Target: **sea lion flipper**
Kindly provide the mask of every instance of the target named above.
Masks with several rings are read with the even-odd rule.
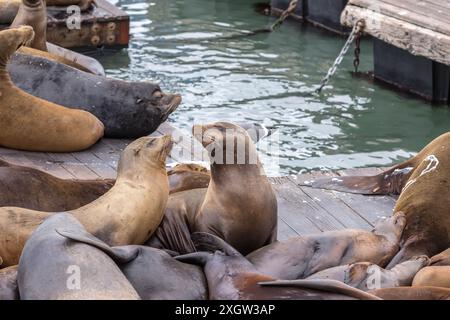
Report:
[[[211,253],[205,252],[195,252],[197,253],[192,253],[179,256],[175,257],[174,259],[181,262],[202,266],[206,265],[206,264],[213,255]]]
[[[374,176],[348,176],[327,178],[323,178],[311,181],[305,181],[299,185],[306,186],[318,189],[322,189],[333,190],[357,194],[374,195],[396,194],[400,194],[405,184],[413,172],[414,167],[409,166],[409,162],[407,162]]]
[[[101,240],[94,236],[86,232],[78,231],[80,230],[74,231],[68,230],[56,229],[56,232],[62,236],[74,241],[83,243],[91,245],[103,251],[111,257],[114,261],[121,263],[126,263],[131,261],[135,259],[139,252],[138,248],[133,248],[130,250],[124,248],[118,247],[111,247],[107,244]]]
[[[196,232],[191,235],[191,238],[197,250],[202,251],[206,251],[211,252],[220,251],[224,252],[227,256],[242,256],[240,252],[235,249],[230,245],[220,238],[216,236],[209,233],[201,232]]]
[[[383,300],[374,295],[352,287],[341,282],[336,280],[324,279],[317,279],[313,280],[281,280],[266,282],[260,282],[259,285],[264,286],[274,286],[297,287],[301,287],[311,289],[326,291],[340,294],[344,294],[352,297],[357,299],[366,300]]]

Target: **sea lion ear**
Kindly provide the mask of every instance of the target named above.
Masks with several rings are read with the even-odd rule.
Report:
[[[214,235],[208,233],[202,232],[196,232],[191,235],[191,238],[197,250],[202,251],[206,251],[211,252],[220,251],[224,253],[229,256],[236,257],[242,257],[242,254],[230,245],[220,238]]]
[[[110,256],[114,260],[119,263],[127,263],[133,260],[138,256],[139,252],[139,248],[137,247],[124,248],[118,247],[113,248],[106,244],[106,243],[87,232],[79,230],[74,231],[70,230],[56,229],[55,231],[60,235],[64,237],[73,241],[80,242],[86,244],[91,245],[101,250]]]
[[[213,254],[206,252],[197,252],[195,253],[187,254],[175,257],[174,259],[181,262],[201,266],[205,266],[209,260],[213,257]]]

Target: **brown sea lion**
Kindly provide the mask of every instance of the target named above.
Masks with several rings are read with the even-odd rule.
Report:
[[[104,69],[98,61],[92,58],[58,46],[47,42],[46,32],[47,30],[47,19],[46,4],[44,0],[23,0],[16,17],[10,27],[16,27],[28,25],[32,27],[36,35],[30,45],[31,49],[23,47],[19,51],[20,53],[42,57],[54,61],[65,64],[80,70],[104,76],[105,74]]]
[[[367,291],[375,289],[405,286],[409,286],[411,285],[416,274],[423,268],[429,264],[429,259],[425,256],[420,256],[397,265],[389,270],[384,269],[373,263],[363,262],[353,264],[345,265],[323,270],[308,277],[307,280],[320,279],[330,279],[340,281],[346,284],[364,291]]]
[[[419,271],[415,277],[412,286],[416,287],[419,286],[434,286],[441,287],[450,288],[450,266],[429,266]]]
[[[397,287],[395,288],[387,288],[376,290],[367,292],[378,297],[384,300],[450,300],[450,288],[432,287]]]
[[[203,271],[200,267],[180,262],[176,260],[166,252],[145,246],[127,246],[111,247],[97,238],[81,230],[69,230],[63,229],[57,229],[58,233],[76,242],[80,242],[94,246],[106,253],[116,262],[121,270],[136,290],[142,300],[204,300],[208,298],[206,280]]]
[[[169,183],[170,187],[170,194],[183,191],[188,190],[203,188],[207,188],[209,184],[210,180],[210,174],[206,168],[197,164],[178,164],[173,168],[168,170]]]
[[[350,229],[325,232],[306,236],[296,237],[283,241],[276,242],[253,252],[246,257],[261,272],[279,279],[287,280],[302,279],[320,271],[333,267],[365,261],[382,266],[386,265],[399,250],[399,241],[406,222],[405,217],[400,214],[394,217],[379,220],[373,231],[357,230]]]
[[[187,253],[195,251],[190,236],[191,232],[208,232],[216,235],[225,240],[245,255],[263,246],[275,241],[277,232],[277,202],[276,197],[259,161],[255,145],[245,130],[234,124],[225,122],[218,122],[213,124],[194,126],[193,131],[195,137],[210,151],[211,169],[211,180],[207,189],[197,189],[175,193],[170,197],[163,221],[154,235],[147,244],[151,246],[172,250],[181,253]]]
[[[5,268],[0,270],[0,301],[5,300],[19,300],[19,294],[17,281],[18,265]]]
[[[112,246],[142,244],[149,238],[162,220],[169,192],[168,180],[165,168],[165,160],[172,147],[171,136],[164,136],[160,138],[145,137],[136,140],[125,149],[120,158],[118,168],[118,177],[113,188],[95,201],[78,209],[70,211],[84,226],[91,233]],[[43,212],[13,207],[2,207],[0,211],[0,255],[4,261],[3,266],[16,265],[25,243],[35,229],[47,218],[54,213]]]
[[[445,133],[434,140],[423,149],[413,158],[379,175],[370,177],[341,177],[317,181],[310,183],[314,187],[335,189],[341,191],[371,194],[401,193],[394,209],[395,213],[402,212],[406,215],[407,223],[401,241],[401,250],[389,265],[388,268],[419,255],[426,255],[430,257],[450,247],[450,216],[447,211],[450,206],[450,181],[448,177],[450,173],[450,133]]]
[[[27,242],[20,258],[17,280],[21,299],[26,300],[140,300],[138,294],[111,258],[102,251],[89,245],[69,240],[56,232],[57,228],[69,228],[75,231],[85,232],[84,228],[73,215],[66,213],[59,213],[48,218],[35,230]]]
[[[211,246],[222,245],[221,251],[216,251],[212,253],[202,251],[180,256],[174,258],[180,261],[195,264],[203,266],[209,289],[209,296],[211,300],[275,300],[284,299],[297,300],[370,299],[377,299],[377,298],[360,290],[356,289],[334,280],[301,280],[302,282],[287,286],[270,284],[276,279],[261,273],[243,256],[236,250],[217,237],[203,233],[194,233],[193,236],[196,243],[200,249]],[[259,285],[263,282],[268,282],[267,284]]]
[[[18,28],[0,31],[0,145],[5,147],[32,151],[53,152],[71,152],[86,149],[95,143],[103,136],[104,126],[97,118],[88,112],[66,108],[30,95],[16,87],[11,80],[6,66],[11,55],[21,46],[30,41],[33,37],[34,33],[31,27],[26,26]]]
[[[0,24],[10,24],[14,19],[17,14],[18,11],[21,4],[21,0],[0,0]]]

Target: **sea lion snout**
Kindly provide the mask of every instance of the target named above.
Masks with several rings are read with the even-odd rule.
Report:
[[[166,120],[169,116],[171,114],[176,110],[181,103],[182,102],[182,98],[180,94],[166,94],[164,93],[160,90],[155,90],[152,95],[152,98],[157,99],[157,108],[160,110],[161,114],[163,120]]]

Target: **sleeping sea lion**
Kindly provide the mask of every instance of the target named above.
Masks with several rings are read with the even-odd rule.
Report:
[[[15,86],[12,82],[6,66],[11,56],[18,48],[32,40],[34,33],[31,27],[25,26],[18,28],[5,30],[0,32],[0,146],[23,150],[47,152],[70,152],[79,151],[90,147],[103,136],[104,126],[96,117],[89,113],[81,110],[69,109],[33,96],[24,92]]]
[[[136,290],[142,300],[206,300],[208,296],[205,277],[200,267],[180,262],[176,260],[166,252],[145,246],[129,246],[111,247],[97,238],[86,232],[79,230],[69,230],[65,227],[64,229],[57,229],[58,233],[74,241],[91,245],[101,250],[110,256],[118,265],[121,270]]]
[[[277,285],[269,284],[276,280],[272,277],[261,273],[243,256],[238,251],[227,244],[222,240],[212,235],[201,233],[194,233],[193,236],[200,249],[218,241],[222,247],[221,251],[216,251],[212,253],[202,251],[175,257],[179,261],[195,264],[203,266],[209,289],[209,296],[211,300],[271,300],[286,299],[295,300],[370,299],[377,299],[377,298],[360,290],[356,289],[334,280],[301,280],[303,283],[297,283],[290,286]],[[259,285],[263,282],[270,282],[265,285]]]
[[[139,300],[138,294],[110,257],[102,251],[89,245],[82,243],[71,241],[56,232],[56,228],[69,228],[76,231],[85,232],[84,228],[73,215],[66,213],[59,213],[48,218],[35,230],[27,242],[20,258],[17,280],[21,299],[26,300]]]
[[[450,288],[432,287],[397,287],[395,288],[386,288],[377,290],[369,291],[369,293],[378,297],[384,300],[450,300]]]
[[[394,209],[395,214],[402,211],[406,216],[407,222],[401,241],[401,250],[388,266],[389,268],[401,262],[408,260],[414,256],[423,255],[432,256],[450,247],[450,216],[447,211],[450,206],[450,181],[448,177],[450,173],[450,133],[445,133],[434,140],[423,149],[413,158],[379,175],[370,177],[343,177],[314,181],[311,186],[321,188],[329,188],[349,192],[358,192],[368,194],[400,193],[399,198]]]
[[[165,168],[165,160],[172,147],[171,136],[164,136],[159,138],[146,137],[136,140],[125,149],[120,158],[118,168],[118,177],[113,188],[105,194],[93,202],[76,210],[68,211],[76,217],[88,231],[112,246],[142,244],[149,238],[162,220],[169,192],[168,180]],[[16,265],[25,243],[32,233],[43,221],[54,213],[43,212],[14,207],[2,207],[0,211],[0,256],[4,259],[3,266]]]
[[[414,278],[418,272],[429,264],[429,259],[425,256],[420,256],[401,263],[389,270],[384,269],[373,263],[363,262],[352,264],[339,266],[323,270],[308,277],[307,280],[320,279],[330,279],[340,281],[346,284],[364,291],[367,291],[375,289],[396,287],[403,286],[410,286],[412,283]]]
[[[159,85],[147,82],[130,82],[99,76],[81,71],[66,65],[40,57],[17,53],[12,59],[8,67],[13,82],[20,88],[30,94],[61,105],[87,111],[97,116],[105,126],[105,136],[113,138],[137,138],[151,134],[175,111],[181,102],[181,96],[177,94],[164,94]]]
[[[5,300],[19,300],[19,294],[17,281],[18,265],[5,268],[0,270],[0,301]]]
[[[357,230],[350,229],[325,232],[306,236],[295,237],[284,241],[276,242],[253,252],[246,257],[261,272],[272,276],[278,279],[289,280],[305,278],[322,270],[342,265],[355,263],[363,261],[382,266],[386,265],[399,250],[399,241],[406,222],[405,217],[400,214],[396,216],[378,221],[373,231]]]
[[[180,192],[172,194],[168,203],[163,221],[152,238],[147,243],[148,245],[181,253],[187,253],[195,251],[190,236],[191,232],[208,232],[216,235],[228,242],[242,253],[247,254],[276,240],[277,228],[277,200],[270,183],[264,174],[262,166],[257,156],[256,147],[245,130],[234,124],[225,122],[218,122],[212,124],[194,126],[193,131],[195,137],[210,151],[211,169],[211,180],[207,189],[198,189]]]

